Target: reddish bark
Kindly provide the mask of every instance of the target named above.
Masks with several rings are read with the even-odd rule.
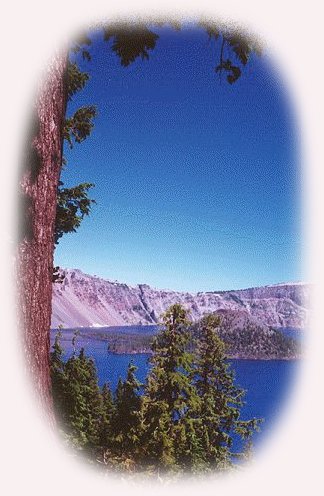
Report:
[[[24,338],[24,342],[27,361],[41,401],[53,420],[49,367],[49,353],[54,243],[54,230],[56,207],[57,188],[62,162],[62,126],[65,113],[66,101],[65,75],[66,63],[65,57],[56,56],[49,67],[48,76],[44,83],[37,100],[35,121],[37,129],[32,137],[30,145],[31,151],[28,155],[20,184],[21,194],[24,201],[24,218],[17,255],[18,294],[19,298],[19,319]]]

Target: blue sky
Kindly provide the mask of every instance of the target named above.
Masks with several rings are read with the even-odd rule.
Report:
[[[69,113],[85,104],[97,104],[98,114],[92,134],[84,143],[64,152],[68,162],[61,178],[68,187],[81,182],[96,183],[91,195],[97,203],[76,234],[64,235],[55,251],[56,265],[79,268],[88,273],[131,284],[146,282],[155,287],[193,291],[205,291],[242,288],[287,281],[300,280],[299,172],[296,154],[296,138],[287,96],[266,56],[254,56],[237,82],[231,86],[213,71],[219,60],[219,49],[202,30],[183,30],[179,32],[160,28],[160,37],[148,61],[138,60],[127,68],[122,67],[109,45],[96,35],[91,49],[92,61],[80,63],[90,74],[90,81],[69,106]]]

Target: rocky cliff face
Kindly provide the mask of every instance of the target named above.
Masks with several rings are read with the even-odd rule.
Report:
[[[157,323],[161,314],[172,304],[180,303],[190,311],[191,320],[197,320],[206,313],[222,310],[231,310],[240,311],[248,314],[260,323],[276,327],[289,327],[301,329],[307,327],[310,290],[308,285],[301,283],[280,284],[255,288],[233,291],[190,293],[154,289],[144,283],[134,287],[93,276],[87,275],[76,269],[63,269],[64,277],[63,283],[54,283],[53,298],[52,329],[61,324],[66,328],[83,327],[94,327],[116,325],[144,325]]]

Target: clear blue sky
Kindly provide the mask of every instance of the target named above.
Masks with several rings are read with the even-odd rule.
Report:
[[[286,96],[266,56],[253,58],[235,85],[227,84],[224,75],[221,82],[214,70],[219,58],[219,47],[209,41],[203,30],[184,30],[179,32],[162,29],[157,44],[148,61],[138,60],[127,68],[122,67],[119,60],[100,36],[95,36],[91,49],[92,61],[80,63],[90,74],[90,81],[69,106],[69,113],[82,105],[97,104],[98,114],[92,134],[85,142],[65,152],[68,163],[61,177],[68,187],[81,182],[94,182],[96,187],[90,192],[97,203],[76,234],[64,235],[55,251],[56,265],[78,268],[88,273],[131,284],[146,282],[154,287],[193,291],[206,291],[241,288],[301,279],[300,265],[299,198],[299,174],[291,112]]]

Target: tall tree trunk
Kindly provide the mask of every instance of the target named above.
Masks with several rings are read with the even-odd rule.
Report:
[[[49,358],[53,265],[54,239],[54,230],[56,211],[57,189],[62,163],[62,148],[63,140],[62,133],[66,104],[66,57],[57,54],[53,59],[36,102],[35,114],[24,165],[20,182],[21,206],[24,212],[20,212],[21,222],[17,255],[17,266],[19,309],[19,321],[24,337],[24,343],[27,361],[42,403],[53,421],[49,364]]]

